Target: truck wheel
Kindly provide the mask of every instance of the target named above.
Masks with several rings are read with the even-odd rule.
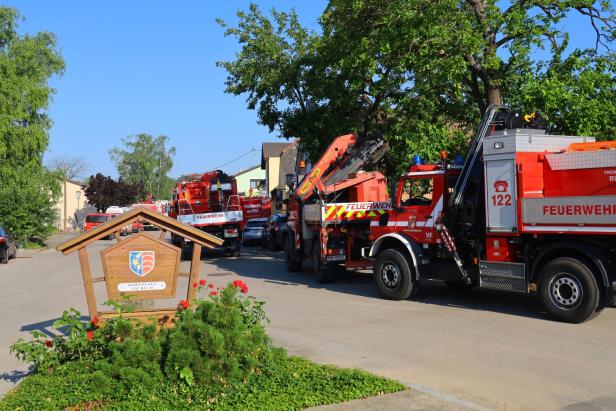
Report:
[[[405,257],[400,251],[393,249],[386,249],[377,255],[373,270],[376,283],[379,290],[386,298],[396,300],[403,300],[409,298],[416,287],[412,279],[411,273],[411,269]]]
[[[582,262],[574,258],[562,257],[549,262],[542,270],[540,276],[540,294],[543,305],[550,314],[560,321],[574,323],[580,323],[591,318],[599,312],[600,292],[595,277],[589,268]]]
[[[321,261],[320,248],[318,244],[312,247],[312,254],[311,258],[312,262],[312,268],[315,279],[318,283],[329,283],[333,282],[334,278],[334,271],[329,269],[328,265],[323,265]]]
[[[294,251],[294,247],[290,239],[286,249],[285,256],[285,264],[288,272],[298,272],[302,270],[302,261],[295,258]]]
[[[8,264],[9,259],[8,256],[8,248],[4,254],[5,255],[0,255],[0,264]]]

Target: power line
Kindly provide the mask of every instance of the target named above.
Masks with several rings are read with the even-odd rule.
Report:
[[[210,171],[221,169],[225,166],[230,164],[245,157],[250,154],[258,151],[257,149],[253,147],[252,149],[245,153],[233,159],[215,167],[213,167]]]

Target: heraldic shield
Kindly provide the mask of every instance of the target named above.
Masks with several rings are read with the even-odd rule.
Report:
[[[129,266],[131,271],[140,277],[145,276],[153,270],[155,266],[155,255],[154,251],[129,251]]]

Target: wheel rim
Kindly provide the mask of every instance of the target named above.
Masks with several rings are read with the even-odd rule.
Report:
[[[400,270],[396,264],[390,262],[386,262],[383,266],[381,270],[381,277],[383,282],[385,286],[391,289],[395,288],[398,286],[401,277]]]
[[[583,298],[583,287],[577,278],[568,273],[558,273],[550,283],[549,289],[549,293],[551,301],[560,308],[570,310],[576,308],[581,302]]]

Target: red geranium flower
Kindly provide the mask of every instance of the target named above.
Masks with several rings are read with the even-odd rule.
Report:
[[[97,326],[99,322],[99,318],[98,316],[94,316],[91,320],[92,325],[95,327]]]
[[[248,288],[246,284],[241,280],[236,280],[233,282],[233,286],[237,287],[235,288],[240,288],[240,291],[244,294],[246,294],[248,292]]]
[[[212,283],[211,282],[208,286],[208,288],[214,288],[214,284]]]
[[[212,291],[208,294],[211,296],[216,296],[217,294],[217,292],[216,291]]]
[[[51,340],[46,340],[44,344],[45,344],[46,347],[51,348],[53,345],[53,341]]]
[[[91,341],[93,339],[94,335],[92,331],[87,331],[86,336],[89,341]]]
[[[187,309],[189,306],[189,302],[186,300],[182,300],[179,302],[179,306],[180,306],[185,309]]]
[[[205,286],[206,284],[206,280],[202,279],[199,281],[199,283],[201,286]]]
[[[192,287],[195,288],[199,287],[198,286],[198,283],[196,282],[194,283],[193,283]]]

